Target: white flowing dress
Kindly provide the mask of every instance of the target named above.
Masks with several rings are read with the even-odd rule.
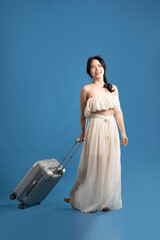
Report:
[[[70,199],[69,203],[75,208],[85,213],[89,212],[102,211],[103,208],[107,207],[113,210],[122,208],[121,189],[121,160],[120,162],[121,155],[119,134],[117,124],[113,114],[105,116],[94,112],[108,109],[113,108],[115,113],[121,110],[119,99],[114,92],[112,93],[108,91],[89,98],[85,107],[84,113],[85,117],[89,119],[82,148],[79,164],[76,178],[70,193]]]

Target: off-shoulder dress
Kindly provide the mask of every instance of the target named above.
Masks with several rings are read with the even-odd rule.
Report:
[[[105,116],[94,112],[108,109],[113,108],[115,113],[121,110],[119,98],[115,93],[107,91],[89,98],[87,101],[84,111],[85,117],[89,119],[86,130],[81,153],[79,164],[77,172],[77,176],[70,192],[70,199],[69,203],[75,208],[83,212],[89,212],[102,211],[102,209],[107,207],[113,210],[122,208],[121,189],[121,156],[120,141],[117,123],[114,114]]]

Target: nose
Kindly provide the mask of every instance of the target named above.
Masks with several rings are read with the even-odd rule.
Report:
[[[96,70],[100,69],[98,68],[100,67],[96,66]]]

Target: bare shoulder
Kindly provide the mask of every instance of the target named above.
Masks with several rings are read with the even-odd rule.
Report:
[[[117,91],[118,90],[116,85],[112,84],[113,88],[113,90]]]
[[[118,89],[116,85],[112,84],[113,88],[113,90],[116,90],[114,92],[117,97],[119,97],[119,94]]]
[[[91,84],[87,84],[82,87],[83,88],[87,90],[89,90],[91,88],[92,84],[90,83]]]
[[[81,94],[86,95],[88,95],[89,90],[90,92],[91,85],[89,84],[85,85],[81,88]]]
[[[88,87],[89,84],[86,85],[81,88],[80,99],[81,110],[81,114],[84,118],[84,110],[87,102],[89,89],[89,85]]]

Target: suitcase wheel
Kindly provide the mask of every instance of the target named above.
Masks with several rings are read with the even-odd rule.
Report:
[[[17,194],[13,193],[9,196],[11,200],[12,200],[16,199],[16,195]]]
[[[19,207],[19,209],[25,209],[25,205],[26,204],[22,203],[18,205]]]

